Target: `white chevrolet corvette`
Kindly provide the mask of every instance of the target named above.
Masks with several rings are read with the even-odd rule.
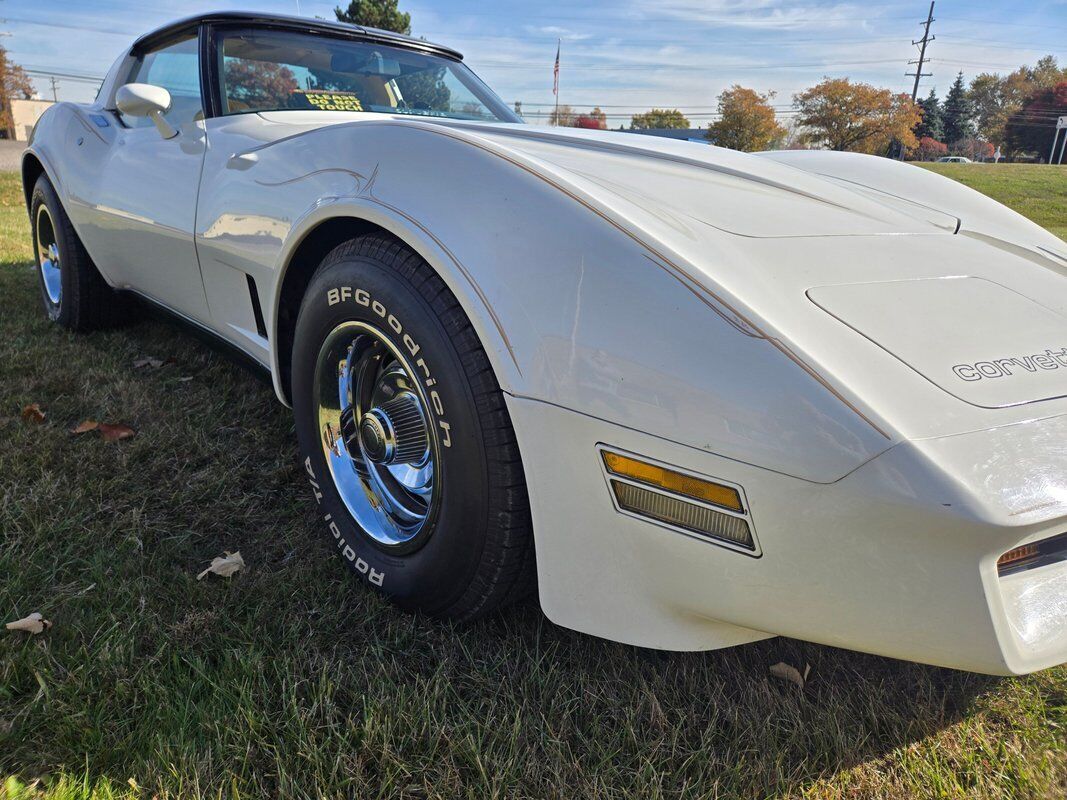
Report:
[[[187,18],[141,38],[112,67],[94,104],[55,104],[38,122],[22,166],[45,310],[60,325],[83,331],[121,322],[126,294],[136,294],[230,344],[270,371],[279,398],[294,409],[303,462],[323,526],[355,573],[405,608],[452,619],[473,619],[536,587],[546,616],[563,626],[635,645],[676,650],[711,649],[779,635],[974,671],[1023,674],[1067,659],[1067,244],[1012,211],[948,179],[892,160],[829,152],[743,153],[631,134],[528,127],[447,48],[385,32],[313,20],[228,13]]]

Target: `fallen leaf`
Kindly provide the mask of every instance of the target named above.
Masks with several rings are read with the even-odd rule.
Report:
[[[120,423],[100,423],[97,427],[100,432],[103,439],[110,442],[131,438],[136,434],[136,431],[127,425]]]
[[[173,357],[169,357],[165,359],[160,359],[150,356],[137,359],[133,361],[133,366],[138,369],[146,367],[157,369],[165,365],[177,363]]]
[[[6,623],[6,629],[14,631],[24,631],[34,635],[42,633],[46,629],[51,627],[51,622],[43,618],[42,614],[37,611],[24,618],[16,621]]]
[[[46,415],[41,409],[38,403],[33,403],[24,406],[21,412],[21,417],[23,421],[39,424],[44,422]]]
[[[229,577],[246,566],[239,551],[231,553],[225,550],[225,557],[215,557],[212,561],[209,567],[197,575],[197,580],[201,580],[210,573],[218,574],[223,577]]]
[[[782,680],[790,681],[803,690],[805,683],[805,677],[794,667],[783,662],[779,662],[768,668],[771,675]]]
[[[75,435],[79,435],[93,431],[98,429],[99,423],[93,420],[89,420],[87,419],[78,424],[75,428],[71,430],[71,433]]]

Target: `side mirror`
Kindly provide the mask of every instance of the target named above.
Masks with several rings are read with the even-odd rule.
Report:
[[[165,140],[177,136],[178,132],[163,116],[171,107],[171,97],[169,92],[164,88],[148,84],[130,83],[120,87],[116,94],[116,105],[119,111],[131,117],[146,117],[152,120],[160,134]]]

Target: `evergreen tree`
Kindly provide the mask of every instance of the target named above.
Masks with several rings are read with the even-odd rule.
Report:
[[[915,130],[917,138],[928,137],[939,142],[944,141],[944,123],[942,105],[932,88],[929,95],[924,99],[917,101],[923,112],[923,119]]]
[[[974,109],[963,81],[963,74],[961,70],[947,95],[943,105],[943,124],[944,142],[951,146],[957,142],[974,136]]]
[[[404,34],[410,35],[411,31],[410,14],[398,11],[398,0],[351,0],[347,9],[335,8],[335,15],[339,21],[364,26],[372,27]]]

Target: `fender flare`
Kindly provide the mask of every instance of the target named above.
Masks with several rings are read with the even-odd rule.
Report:
[[[500,387],[505,392],[514,393],[522,378],[520,359],[502,322],[496,313],[489,298],[474,277],[435,234],[421,222],[382,202],[370,197],[340,197],[321,202],[295,221],[279,254],[272,287],[272,306],[269,310],[270,369],[276,394],[284,404],[291,405],[283,384],[282,355],[279,349],[282,288],[301,246],[310,235],[324,223],[340,219],[368,223],[393,235],[426,261],[442,279],[456,297],[472,324],[489,359]]]

